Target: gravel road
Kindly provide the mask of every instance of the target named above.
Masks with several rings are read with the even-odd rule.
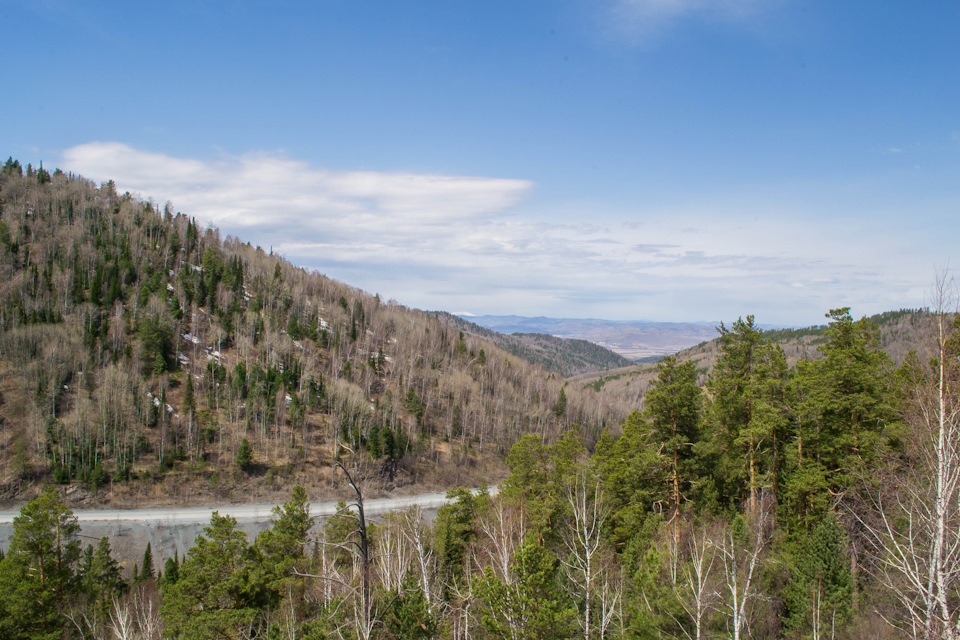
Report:
[[[236,518],[239,529],[244,531],[251,541],[261,531],[271,526],[274,504],[254,504],[250,505],[225,504],[216,506],[194,507],[146,508],[114,510],[92,509],[75,509],[74,513],[81,527],[82,545],[93,544],[103,535],[110,539],[113,554],[124,566],[132,567],[133,563],[139,561],[148,542],[152,545],[155,566],[161,567],[165,559],[177,554],[182,558],[193,545],[196,538],[210,521],[213,511]],[[424,517],[431,519],[446,501],[445,492],[401,497],[365,500],[365,514],[373,518],[391,511],[402,510],[418,504],[424,512]],[[20,511],[0,511],[0,550],[7,551],[13,530],[12,521]],[[321,519],[336,513],[336,502],[310,502],[310,514]],[[492,487],[490,493],[495,494],[498,488]]]
[[[208,524],[213,511],[218,511],[222,517],[228,515],[235,518],[238,522],[265,522],[271,520],[273,508],[278,505],[266,503],[249,505],[226,504],[217,506],[148,508],[113,510],[89,509],[75,509],[73,512],[81,526],[87,522],[132,522],[174,524]],[[446,502],[445,493],[429,493],[412,496],[365,500],[364,504],[366,513],[371,516],[380,515],[392,511],[405,509],[416,504],[425,510],[437,509]],[[316,502],[310,504],[310,513],[314,516],[329,516],[336,512],[336,502]],[[11,524],[20,511],[0,511],[0,525]]]

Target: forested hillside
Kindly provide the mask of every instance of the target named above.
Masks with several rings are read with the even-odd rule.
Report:
[[[550,442],[571,427],[592,443],[604,427],[620,423],[632,408],[577,385],[572,386],[481,338],[458,331],[445,317],[413,310],[292,265],[256,246],[202,227],[190,217],[118,192],[111,181],[98,186],[76,175],[31,168],[9,158],[0,176],[0,499],[8,503],[30,498],[43,483],[70,484],[72,499],[119,503],[267,498],[286,494],[296,481],[315,493],[343,483],[330,475],[330,461],[349,448],[377,462],[380,490],[414,484],[446,487],[497,479],[503,472],[503,456],[521,436],[534,432]]]
[[[7,555],[0,563],[0,636],[7,638],[261,638],[450,639],[647,638],[818,639],[955,638],[960,627],[960,520],[960,336],[943,313],[933,313],[934,341],[898,366],[881,349],[877,325],[838,308],[819,336],[818,357],[789,365],[784,351],[748,318],[722,328],[716,361],[702,388],[695,365],[670,356],[659,363],[642,412],[633,413],[621,426],[605,428],[592,448],[574,430],[546,442],[538,433],[521,437],[507,455],[509,474],[497,494],[454,489],[431,524],[416,508],[371,522],[364,513],[365,495],[379,482],[380,464],[362,451],[342,453],[336,470],[353,492],[339,513],[312,526],[305,490],[296,486],[286,504],[276,509],[273,527],[249,541],[231,518],[217,514],[185,558],[155,558],[147,546],[140,567],[120,567],[105,538],[82,553],[76,520],[51,488],[22,508]]]
[[[866,319],[877,328],[877,346],[897,364],[902,364],[910,352],[918,349],[936,333],[936,318],[925,309],[901,309],[872,316]],[[602,390],[606,397],[633,404],[636,408],[642,408],[643,399],[657,375],[657,364],[648,362],[606,371],[595,370],[569,377],[570,384],[588,385],[597,390]],[[792,366],[803,360],[817,360],[824,356],[819,348],[827,341],[828,324],[794,329],[768,330],[764,332],[765,339],[778,344],[782,349],[788,365]],[[699,383],[704,385],[720,354],[721,338],[718,337],[675,353],[680,362],[692,362],[696,368]]]
[[[463,318],[444,313],[442,316],[448,319],[454,326],[467,333],[478,336],[490,341],[506,351],[529,361],[539,363],[547,370],[553,371],[566,378],[584,373],[624,367],[630,365],[630,360],[606,348],[585,340],[565,338],[542,333],[514,333],[507,335],[479,326]]]

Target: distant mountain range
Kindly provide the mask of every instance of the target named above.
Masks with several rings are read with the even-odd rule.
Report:
[[[485,339],[507,352],[531,362],[538,363],[548,371],[557,373],[565,378],[590,372],[605,371],[635,365],[635,362],[607,348],[586,340],[560,337],[548,333],[532,332],[517,332],[509,334],[498,332],[468,321],[469,316],[449,314],[445,312],[436,312],[437,317],[441,318],[462,332]]]
[[[718,322],[677,322],[613,321],[609,320],[485,315],[478,316],[459,314],[466,320],[482,327],[504,334],[526,334],[530,333],[547,334],[564,338],[584,340],[597,344],[634,361],[654,359],[680,351],[716,337]]]

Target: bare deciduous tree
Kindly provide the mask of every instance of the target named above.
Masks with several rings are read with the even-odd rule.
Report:
[[[699,531],[691,531],[685,545],[685,560],[678,574],[678,579],[674,586],[674,592],[680,605],[683,609],[693,627],[693,633],[687,633],[685,625],[679,625],[690,640],[700,640],[704,637],[706,617],[715,605],[717,594],[711,583],[711,575],[716,558],[716,549],[709,539],[707,529],[705,528]]]
[[[852,515],[863,525],[879,563],[876,575],[903,609],[897,616],[884,616],[888,623],[913,638],[954,640],[958,634],[958,606],[954,595],[960,577],[960,415],[960,351],[948,325],[949,317],[956,315],[957,291],[953,279],[943,270],[936,275],[931,303],[937,320],[936,342],[929,356],[933,364],[927,368],[919,358],[912,367],[906,420],[910,433],[910,453],[914,459],[902,470],[891,491],[880,490],[873,497],[873,517],[856,512]]]
[[[723,580],[721,587],[724,596],[720,599],[717,609],[727,615],[727,624],[731,638],[737,640],[749,634],[749,627],[752,602],[759,597],[756,582],[760,568],[763,553],[771,539],[773,526],[771,514],[772,506],[766,496],[761,496],[757,508],[749,510],[744,516],[745,522],[744,541],[739,540],[732,526],[725,527],[718,539],[711,543],[716,549],[722,562]]]
[[[561,560],[570,579],[581,590],[584,603],[583,613],[579,621],[586,640],[591,638],[593,631],[592,624],[593,604],[596,586],[601,567],[598,561],[602,550],[601,533],[608,514],[604,501],[600,477],[591,477],[587,472],[581,471],[568,491],[567,499],[571,509],[572,519],[564,536],[564,541],[569,554]]]

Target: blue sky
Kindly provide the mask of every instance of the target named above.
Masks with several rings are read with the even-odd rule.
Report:
[[[953,260],[960,215],[960,3],[804,2],[797,0],[583,0],[451,2],[89,2],[0,0],[5,49],[0,154],[81,173],[182,211],[307,267],[409,306],[477,313],[690,321],[729,320],[752,313],[760,323],[817,324],[830,307],[851,306],[855,315],[922,305],[936,270]]]

